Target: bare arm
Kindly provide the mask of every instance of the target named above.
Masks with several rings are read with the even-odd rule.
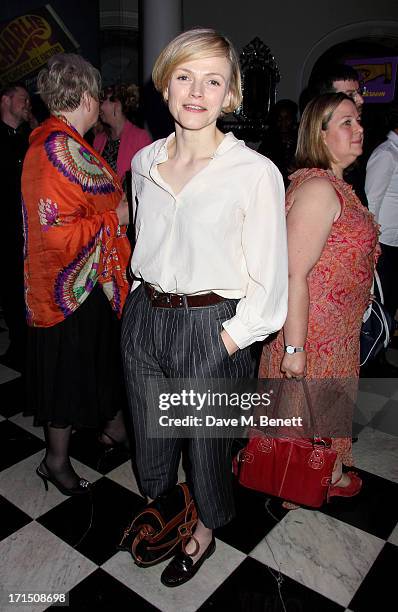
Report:
[[[341,210],[340,204],[335,191],[327,179],[315,178],[307,181],[296,191],[294,204],[287,217],[289,273],[289,286],[288,313],[284,328],[284,339],[286,345],[301,346],[305,345],[307,333],[309,306],[309,295],[307,278],[313,267],[319,260],[333,224],[340,214]],[[281,365],[281,371],[285,373],[288,378],[305,375],[306,363],[306,352],[290,355],[285,353]]]
[[[127,196],[124,192],[121,200],[120,200],[118,205],[115,211],[118,217],[119,226],[120,225],[128,225],[129,221],[129,212]]]

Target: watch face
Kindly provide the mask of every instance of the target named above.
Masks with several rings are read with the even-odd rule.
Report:
[[[295,350],[293,346],[288,345],[287,347],[286,345],[286,349],[285,349],[288,354],[294,354]]]

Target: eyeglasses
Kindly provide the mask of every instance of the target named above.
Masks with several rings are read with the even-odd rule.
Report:
[[[355,101],[358,97],[363,97],[366,92],[366,87],[360,87],[354,90],[348,90],[343,92],[347,95],[347,96],[351,98]]]

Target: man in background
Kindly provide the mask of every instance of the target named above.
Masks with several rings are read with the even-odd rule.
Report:
[[[9,330],[10,345],[6,354],[0,357],[0,362],[20,372],[24,371],[26,352],[26,327],[24,292],[23,263],[23,228],[21,198],[21,177],[23,162],[28,146],[28,136],[29,130],[24,129],[24,124],[29,121],[31,113],[31,104],[29,95],[23,84],[12,84],[0,91],[0,136],[1,156],[0,173],[1,179],[0,212],[0,223],[2,228],[0,244],[0,264],[1,268],[0,301],[7,326]]]
[[[379,238],[382,251],[377,267],[380,278],[384,296],[384,303],[390,314],[394,317],[398,308],[398,100],[390,104],[388,115],[390,130],[387,135],[387,140],[378,146],[373,152],[369,159],[367,166],[365,187],[369,203],[369,209],[374,215],[376,220],[380,225],[381,232]]]
[[[335,64],[327,68],[316,76],[312,81],[311,89],[312,88],[315,96],[326,93],[341,92],[352,98],[358,110],[361,115],[364,102],[358,73],[355,69],[348,65],[342,64]]]

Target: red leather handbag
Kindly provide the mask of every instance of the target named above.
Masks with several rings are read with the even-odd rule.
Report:
[[[233,467],[240,484],[246,487],[299,504],[316,508],[320,507],[326,499],[337,454],[330,448],[331,439],[315,437],[311,439],[297,438],[274,438],[265,434],[259,434],[259,430],[251,430],[249,434],[250,439],[246,447],[240,451],[234,461]],[[314,421],[311,401],[306,381],[303,380],[304,393],[310,413],[312,425]]]

